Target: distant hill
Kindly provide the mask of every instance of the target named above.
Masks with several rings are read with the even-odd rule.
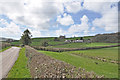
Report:
[[[120,40],[120,34],[119,36],[120,32],[119,33],[117,32],[118,33],[114,33],[102,34],[98,34],[93,37],[92,39],[91,37],[92,42],[101,42],[114,43],[120,42],[119,38]]]
[[[5,41],[9,41],[7,40],[11,41],[15,41],[13,40],[15,39],[7,38],[0,37],[0,42]]]

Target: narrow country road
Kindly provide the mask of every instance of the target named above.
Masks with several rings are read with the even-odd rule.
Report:
[[[20,48],[16,47],[11,47],[13,48],[9,48],[9,49],[5,51],[0,53],[0,79],[3,78],[5,78],[12,67],[17,59],[19,54]]]

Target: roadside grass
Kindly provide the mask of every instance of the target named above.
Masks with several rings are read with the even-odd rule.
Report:
[[[25,55],[25,48],[22,48],[19,53],[19,55],[17,60],[12,68],[8,74],[7,78],[31,78],[30,72],[28,68],[27,67],[27,62],[28,60],[26,56]]]
[[[49,46],[47,47],[60,48],[78,48],[91,47],[104,46],[117,45],[119,43],[70,43],[68,44],[61,45],[53,46]]]
[[[107,62],[103,62],[101,61],[88,58],[86,58],[79,56],[71,54],[69,53],[71,52],[63,52],[59,53],[57,52],[43,51],[38,51],[40,52],[47,55],[52,57],[56,59],[64,61],[77,67],[80,67],[86,69],[88,71],[92,71],[99,75],[104,75],[106,79],[107,78],[118,78],[118,65],[116,64],[111,63]],[[104,54],[109,56],[109,52],[111,51],[109,51]],[[100,51],[99,49],[98,53]],[[99,53],[98,57],[100,55]],[[115,54],[117,54],[116,52]],[[111,56],[113,56],[112,54]],[[102,52],[102,49],[101,50]],[[96,64],[97,63],[99,64]]]
[[[1,48],[0,52],[2,52],[12,47],[7,47],[2,49]]]

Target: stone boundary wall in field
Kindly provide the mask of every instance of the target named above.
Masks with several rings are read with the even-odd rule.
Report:
[[[32,78],[102,78],[105,76],[98,76],[93,72],[89,72],[82,68],[77,68],[74,66],[72,66],[72,65],[59,60],[54,59],[39,52],[33,48],[32,48],[28,46],[26,46],[26,55],[28,58],[29,63],[28,63],[29,65],[28,66],[30,69],[30,71]]]
[[[11,46],[11,44],[10,43],[6,43],[0,42],[0,49],[1,49]]]
[[[71,51],[84,50],[97,49],[105,48],[116,47],[120,46],[120,45],[114,45],[110,46],[102,46],[92,47],[78,48],[49,48],[45,47],[33,46],[32,47],[38,50],[50,51],[57,52]]]
[[[105,62],[107,62],[117,64],[119,63],[118,60],[107,59],[103,57],[99,57],[93,56],[84,55],[83,53],[77,54],[78,53],[73,53],[71,54],[75,55],[87,58],[98,60]]]

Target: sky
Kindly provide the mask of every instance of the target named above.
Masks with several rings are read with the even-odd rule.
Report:
[[[20,39],[21,36],[24,31],[24,30],[29,29],[33,37],[57,37],[61,35],[65,35],[67,37],[71,37],[75,36],[76,37],[87,36],[91,36],[96,34],[111,33],[118,32],[118,11],[119,13],[118,6],[119,6],[118,3],[119,0],[0,0],[0,37],[3,37],[16,39]]]

